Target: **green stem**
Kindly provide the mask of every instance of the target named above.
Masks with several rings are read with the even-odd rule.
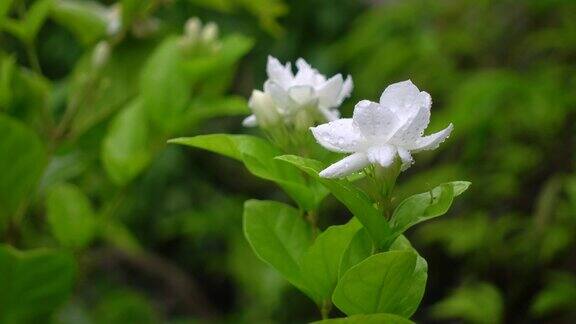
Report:
[[[37,74],[42,75],[43,75],[40,63],[39,64],[39,59],[37,54],[36,47],[33,40],[32,41],[26,42],[25,46],[30,66]]]
[[[323,320],[328,319],[332,308],[332,304],[330,300],[328,299],[327,299],[323,301],[321,306],[320,308],[321,316]]]

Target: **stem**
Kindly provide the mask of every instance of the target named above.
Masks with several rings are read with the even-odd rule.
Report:
[[[42,75],[43,75],[41,67],[37,53],[36,47],[33,40],[31,41],[26,42],[25,47],[29,62],[29,63],[31,67],[37,74]]]
[[[314,210],[306,212],[305,217],[309,224],[311,225],[313,238],[315,239],[319,233],[318,223],[317,225],[317,223],[318,219],[316,211],[312,211]]]
[[[320,309],[322,319],[324,320],[329,318],[329,315],[332,308],[332,304],[330,300],[328,299],[327,299],[323,301],[321,306]]]

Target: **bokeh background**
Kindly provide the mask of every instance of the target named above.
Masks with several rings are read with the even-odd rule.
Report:
[[[245,102],[252,90],[262,88],[267,54],[288,62],[303,57],[325,74],[352,74],[355,85],[352,98],[345,101],[341,114],[350,116],[354,103],[362,99],[376,100],[387,84],[407,79],[433,95],[432,132],[452,122],[456,126],[452,136],[439,150],[418,155],[414,166],[399,179],[398,198],[453,180],[469,180],[474,184],[447,215],[418,227],[407,235],[430,265],[426,295],[414,320],[425,323],[576,323],[576,2],[569,0],[357,0],[137,0],[110,1],[52,0],[0,0],[0,242],[0,322],[5,323],[299,323],[319,318],[314,305],[255,257],[242,236],[242,202],[249,198],[288,200],[274,185],[251,176],[241,164],[214,154],[167,145],[167,138],[215,133],[259,133],[241,127],[241,119],[249,113]],[[191,16],[217,23],[220,35],[208,32],[186,43],[182,28]],[[321,213],[321,224],[344,223],[350,216],[337,201],[328,198]]]

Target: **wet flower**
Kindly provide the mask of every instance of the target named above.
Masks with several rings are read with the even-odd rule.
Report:
[[[300,58],[296,61],[297,73],[293,74],[290,61],[283,66],[275,57],[269,56],[267,66],[268,79],[264,85],[264,93],[272,98],[274,104],[268,108],[276,110],[286,124],[292,124],[306,129],[316,122],[323,122],[336,120],[339,116],[338,108],[346,97],[350,96],[353,86],[352,80],[349,75],[345,81],[340,73],[328,79],[313,68],[304,60]],[[258,117],[255,113],[242,123],[246,126],[255,126],[259,124]]]
[[[379,103],[363,100],[358,103],[355,107],[352,118],[341,119],[311,128],[314,136],[320,145],[331,151],[351,154],[343,159],[331,165],[320,173],[321,177],[332,178],[343,177],[373,164],[386,168],[392,166],[398,159],[402,164],[402,170],[409,168],[413,162],[412,153],[435,149],[449,136],[453,128],[452,124],[443,130],[428,136],[422,136],[429,123],[432,100],[428,93],[420,90],[409,80],[390,85],[384,90]]]

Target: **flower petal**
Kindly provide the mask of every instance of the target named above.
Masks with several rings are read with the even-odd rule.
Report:
[[[267,80],[264,84],[264,92],[272,97],[273,100],[281,112],[287,114],[292,111],[297,105],[289,96],[286,90],[285,90],[275,82],[271,80]]]
[[[340,118],[340,113],[338,109],[333,108],[329,108],[319,107],[319,111],[326,120],[328,122],[334,121]]]
[[[318,90],[319,103],[321,107],[331,108],[337,106],[339,98],[344,82],[341,74],[338,74],[327,80],[324,84],[322,84]]]
[[[258,125],[256,116],[255,115],[251,115],[247,117],[242,121],[242,125],[245,127],[255,127]]]
[[[406,80],[401,82],[395,83],[388,86],[383,92],[380,99],[380,104],[396,112],[401,113],[404,106],[408,105],[415,101],[420,92],[420,91],[410,80]]]
[[[397,154],[397,148],[391,145],[383,145],[385,146],[371,147],[367,150],[367,154],[368,160],[372,163],[378,164],[383,167],[388,167],[393,164]]]
[[[288,88],[288,94],[292,100],[300,105],[304,105],[311,102],[315,99],[315,91],[313,87],[305,85],[300,85],[296,86]]]
[[[391,110],[373,102],[367,100],[363,100],[356,104],[353,114],[353,119],[355,124],[366,137],[380,137],[378,138],[386,137],[393,134],[399,125],[399,120]]]
[[[433,134],[417,139],[415,143],[410,147],[406,147],[413,152],[417,152],[427,150],[431,150],[435,149],[444,141],[448,138],[451,133],[453,129],[453,123],[443,130]]]
[[[344,100],[350,96],[353,89],[353,83],[352,78],[349,74],[342,86],[341,91],[338,97],[336,104],[336,106],[340,106]]]
[[[312,133],[318,143],[330,151],[342,153],[351,153],[357,151],[361,145],[366,141],[358,129],[354,125],[352,119],[341,119],[337,120],[311,128]]]
[[[353,173],[360,170],[369,165],[368,159],[365,153],[358,152],[348,156],[337,162],[331,165],[319,173],[320,176],[326,178],[337,178],[344,177]]]
[[[288,61],[284,67],[279,61],[279,60],[271,56],[268,56],[267,69],[266,67],[268,78],[284,88],[287,88],[291,83],[294,77],[291,69],[291,65]]]
[[[423,136],[424,131],[428,126],[430,119],[430,111],[432,102],[429,94],[425,92],[421,92],[418,96],[418,100],[415,104],[419,105],[414,115],[407,117],[403,124],[395,133],[391,139],[392,142],[400,146],[409,145],[419,138]]]
[[[397,147],[398,153],[399,156],[402,162],[402,166],[401,170],[404,171],[410,167],[414,162],[414,160],[410,152],[406,149],[402,147]]]

